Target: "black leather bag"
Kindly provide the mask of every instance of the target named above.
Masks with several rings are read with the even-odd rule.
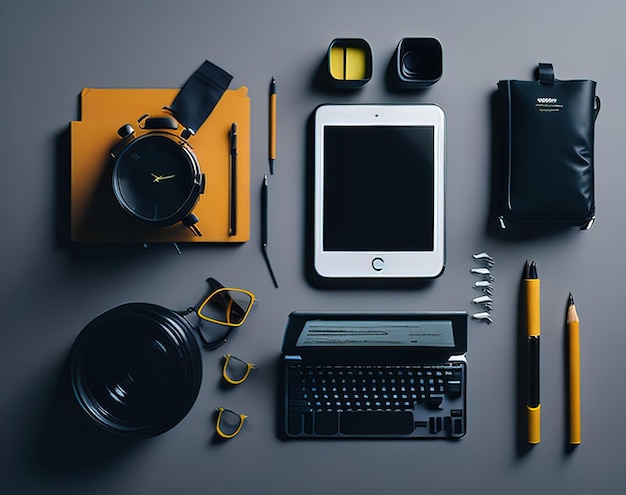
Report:
[[[539,64],[537,81],[502,80],[497,83],[498,128],[500,132],[500,156],[496,165],[498,173],[497,186],[499,194],[499,223],[502,228],[506,228],[512,223],[518,222],[540,224],[565,224],[577,226],[584,230],[590,228],[595,218],[594,173],[594,134],[595,120],[600,109],[600,100],[595,94],[596,82],[589,80],[557,80],[551,64]]]

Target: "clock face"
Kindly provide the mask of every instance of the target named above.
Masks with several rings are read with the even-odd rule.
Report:
[[[166,136],[150,134],[133,140],[120,154],[116,162],[113,173],[113,186],[117,197],[122,206],[138,219],[148,223],[174,223],[182,219],[194,205],[198,191],[196,178],[199,173],[190,154],[180,145]]]

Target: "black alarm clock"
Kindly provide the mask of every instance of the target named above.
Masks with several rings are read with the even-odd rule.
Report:
[[[122,140],[110,151],[114,161],[112,172],[113,193],[123,210],[138,221],[154,227],[165,227],[181,222],[192,230],[195,235],[202,235],[196,225],[198,218],[193,214],[193,210],[204,191],[205,176],[188,140],[193,136],[208,117],[232,80],[232,75],[206,60],[185,84],[170,107],[164,108],[172,117],[152,117],[145,115],[138,119],[138,129],[127,123],[117,131]]]

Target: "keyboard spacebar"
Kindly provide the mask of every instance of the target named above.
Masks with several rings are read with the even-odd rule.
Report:
[[[344,434],[371,434],[375,435],[394,434],[411,434],[414,430],[413,412],[409,411],[400,411],[394,412],[381,411],[377,412],[340,412],[339,425],[340,432]]]

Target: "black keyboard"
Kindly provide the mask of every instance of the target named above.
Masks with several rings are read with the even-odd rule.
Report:
[[[351,436],[370,437],[460,437],[465,434],[465,362],[450,362],[445,364],[413,366],[313,366],[302,364],[291,364],[287,366],[286,387],[286,431],[288,436],[295,437]]]

